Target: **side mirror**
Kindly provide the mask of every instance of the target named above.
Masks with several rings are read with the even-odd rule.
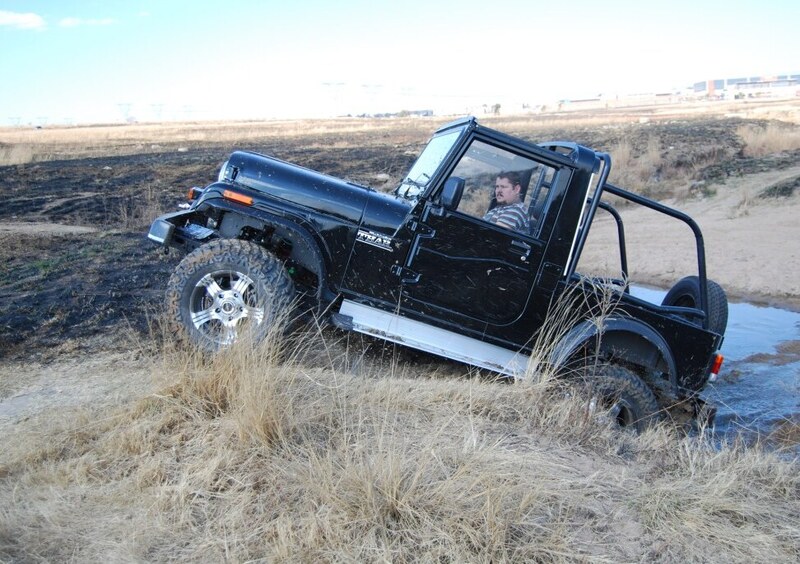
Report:
[[[446,180],[441,196],[440,202],[443,207],[449,210],[455,210],[459,205],[463,192],[465,184],[465,179],[458,177],[451,177]]]

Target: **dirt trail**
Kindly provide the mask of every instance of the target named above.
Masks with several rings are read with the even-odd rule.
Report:
[[[140,396],[151,388],[149,363],[145,360],[124,352],[97,352],[91,355],[66,357],[53,362],[11,362],[0,364],[0,435],[8,436],[16,424],[42,413],[84,407],[116,404],[127,398]]]
[[[51,235],[79,234],[84,233],[94,233],[99,230],[95,227],[75,225],[69,225],[41,222],[32,222],[28,223],[22,222],[16,222],[0,221],[0,233],[14,233],[19,234],[44,236]]]
[[[766,187],[800,177],[800,166],[789,169],[730,179],[727,184],[727,195],[722,195],[716,202],[712,199],[691,204],[685,208],[690,215],[699,217],[706,238],[708,269],[733,296],[755,301],[763,301],[775,305],[800,309],[800,247],[797,243],[800,238],[800,193],[790,198],[764,198],[758,197]]]

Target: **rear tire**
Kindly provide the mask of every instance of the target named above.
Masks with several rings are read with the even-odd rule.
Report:
[[[660,409],[656,396],[644,381],[631,371],[621,366],[611,364],[598,367],[586,382],[592,404],[597,405],[606,410],[619,427],[641,433],[659,420]]]
[[[726,330],[728,317],[728,303],[726,295],[721,286],[712,280],[707,280],[708,294],[708,311],[706,312],[709,330],[724,336]],[[662,305],[695,308],[700,309],[701,295],[699,279],[697,276],[688,276],[678,281],[668,292],[662,301]],[[696,318],[690,318],[692,322],[698,324]]]
[[[204,350],[214,352],[230,346],[246,333],[255,342],[262,341],[275,322],[285,322],[282,316],[290,306],[294,293],[293,284],[281,262],[264,248],[252,242],[233,239],[221,239],[205,244],[184,257],[169,280],[166,296],[169,316],[177,333]]]

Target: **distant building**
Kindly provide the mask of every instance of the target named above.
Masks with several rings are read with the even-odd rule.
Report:
[[[782,75],[759,77],[747,77],[720,79],[712,79],[694,83],[693,88],[693,94],[697,97],[720,98],[773,97],[778,98],[800,96],[800,74]]]

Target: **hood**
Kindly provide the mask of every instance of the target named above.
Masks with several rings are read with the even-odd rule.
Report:
[[[247,187],[293,203],[299,206],[355,223],[359,223],[366,203],[370,196],[376,194],[374,190],[271,157],[252,152],[236,151],[229,157],[227,168],[229,177],[236,183]]]

